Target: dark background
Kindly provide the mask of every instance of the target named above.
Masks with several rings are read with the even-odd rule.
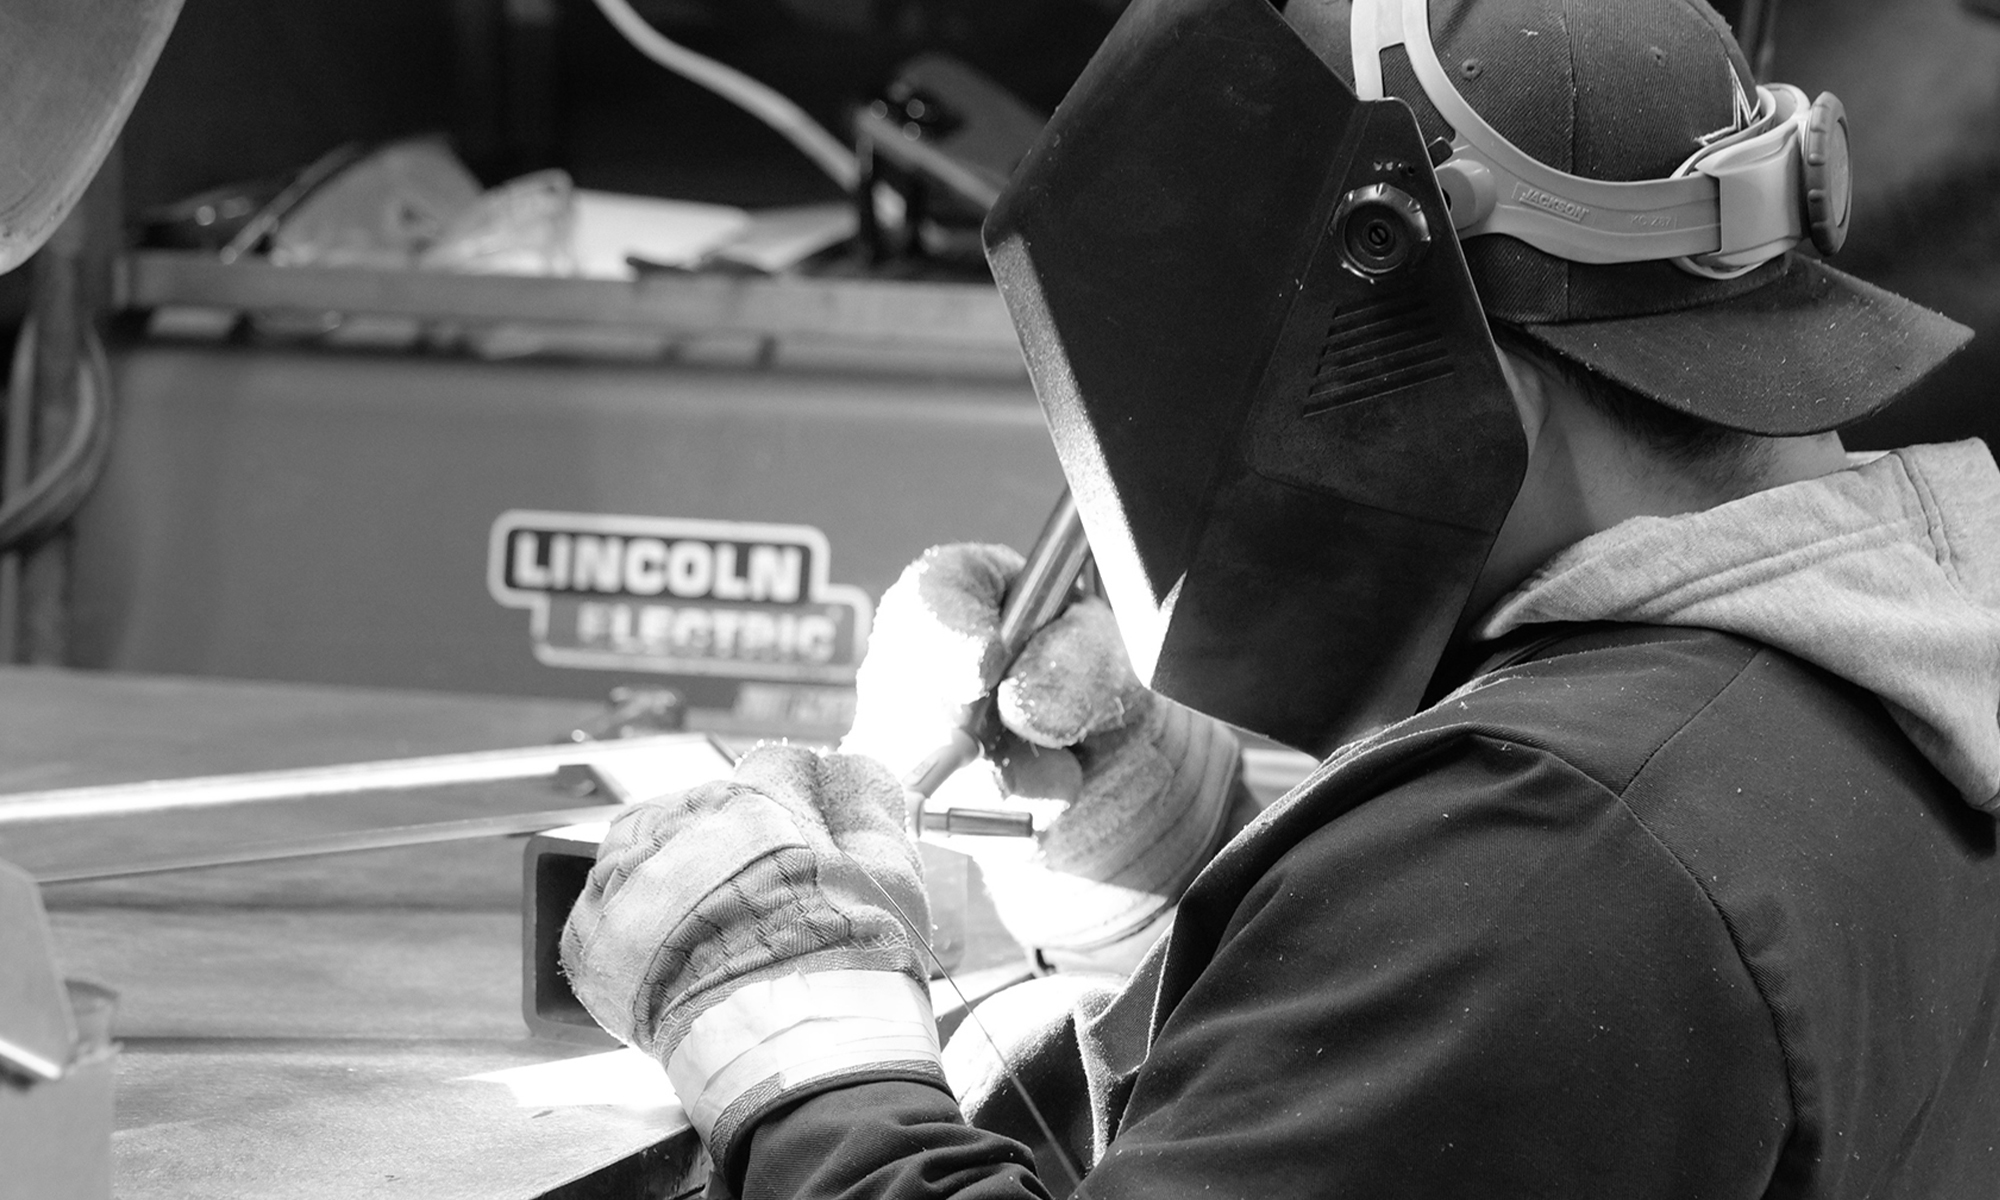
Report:
[[[831,197],[836,193],[811,165],[751,116],[653,64],[627,45],[588,0],[188,0],[125,136],[128,199],[140,207],[248,176],[292,169],[345,140],[371,141],[426,130],[449,131],[459,152],[488,182],[540,167],[565,167],[582,186],[756,205]],[[835,0],[641,0],[633,6],[671,37],[775,85],[835,131],[844,129],[847,108],[886,84],[897,64],[921,49],[946,49],[994,76],[1044,111],[1053,108],[1115,17],[1090,0],[910,0],[900,3]]]

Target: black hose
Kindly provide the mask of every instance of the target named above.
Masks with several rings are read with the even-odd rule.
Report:
[[[107,355],[97,332],[86,324],[81,331],[84,355],[78,366],[77,407],[71,431],[56,454],[27,484],[0,504],[0,552],[22,549],[46,539],[74,515],[101,477],[111,444],[111,382]],[[34,377],[35,323],[32,316],[21,325],[9,385],[16,395],[26,395]],[[18,430],[13,436],[26,436],[28,431]]]

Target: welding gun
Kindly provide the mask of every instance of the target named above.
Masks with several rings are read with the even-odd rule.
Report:
[[[1002,650],[1003,676],[1036,632],[1062,612],[1081,573],[1090,549],[1072,496],[1064,490],[1005,597],[998,625],[998,640]],[[983,737],[993,721],[994,694],[989,691],[960,711],[950,740],[917,765],[903,781],[908,794],[909,824],[913,836],[925,831],[972,834],[1033,836],[1031,815],[1010,810],[954,808],[929,811],[925,804],[946,779],[980,755]]]

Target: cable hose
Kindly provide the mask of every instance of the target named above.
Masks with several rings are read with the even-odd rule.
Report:
[[[658,64],[738,105],[784,136],[845,191],[852,192],[860,180],[860,168],[855,153],[788,98],[767,85],[731,67],[682,46],[657,31],[624,0],[594,0],[611,24],[635,47]]]
[[[79,363],[77,385],[78,404],[71,431],[54,457],[17,493],[0,504],[0,553],[41,541],[67,521],[80,508],[101,475],[110,447],[110,372],[105,349],[95,330],[85,326],[82,332],[84,359]],[[17,340],[9,385],[12,395],[27,395],[33,384],[36,323],[31,315],[23,324]]]
[[[736,69],[678,44],[656,30],[624,0],[594,0],[595,5],[628,42],[657,64],[713,92],[755,116],[797,148],[846,193],[852,194],[860,184],[864,173],[858,155],[782,93]],[[893,189],[879,184],[872,188],[871,202],[877,220],[892,226],[901,223],[907,210],[903,197]]]

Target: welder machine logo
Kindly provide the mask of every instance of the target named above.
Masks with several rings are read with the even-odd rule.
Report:
[[[850,683],[865,647],[872,605],[862,588],[826,582],[830,548],[822,531],[806,526],[516,510],[503,514],[492,526],[488,570],[489,590],[501,604],[530,610],[536,658],[547,665],[834,683]]]

